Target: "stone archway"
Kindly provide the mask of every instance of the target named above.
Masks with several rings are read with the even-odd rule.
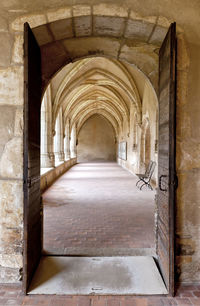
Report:
[[[44,89],[49,80],[52,76],[58,69],[64,65],[64,63],[61,64],[61,60],[59,63],[53,61],[53,58],[59,58],[60,61],[61,57],[62,56],[55,56],[55,53],[53,52],[50,54],[48,56],[46,51],[50,52],[52,45],[51,46],[49,42],[48,46],[46,45],[45,44],[46,49],[42,47],[41,48],[42,52],[42,56],[43,62],[42,60],[42,65],[43,75],[42,73],[43,79],[43,87]],[[89,51],[90,52],[84,55],[83,53],[83,57],[87,57],[88,55],[93,54],[94,47],[94,45],[96,49],[96,43],[97,41],[93,39],[93,36],[91,39],[92,42],[93,40],[92,47],[90,45]],[[50,60],[52,55],[53,53],[52,63],[53,63],[51,68],[49,64],[47,68],[47,62],[45,65],[45,61],[48,57],[48,60]],[[66,58],[67,57],[63,56],[62,60],[66,63]],[[69,60],[69,56],[70,52],[64,52],[67,53],[68,59],[70,62],[71,58]],[[105,55],[110,56],[109,52],[102,53]],[[53,50],[55,46],[56,48],[57,43],[53,43]],[[151,48],[150,47],[151,52],[155,52],[151,50],[156,50]],[[94,54],[98,54],[103,52],[94,52],[96,53]],[[77,41],[81,42],[81,39],[79,39],[75,41]],[[140,54],[141,57],[141,50],[139,46]],[[125,31],[124,34],[126,33],[126,26],[124,30]],[[117,52],[117,57],[119,60],[119,56]],[[153,55],[152,59],[157,57]],[[146,72],[147,76],[148,75],[151,74]],[[112,45],[113,45],[113,40],[111,41]],[[146,46],[149,51],[149,45],[148,47]],[[74,58],[74,59],[79,57],[78,56]],[[127,23],[130,25],[130,24],[128,21]],[[152,72],[151,76],[151,78],[153,74]],[[103,41],[100,38],[101,42]],[[72,42],[73,47],[74,49],[74,46]],[[79,48],[75,49],[78,50],[79,50]],[[120,21],[122,21],[121,18]],[[132,60],[128,61],[131,62],[131,61]],[[47,70],[44,69],[48,68],[47,69]],[[146,41],[146,36],[145,39]],[[79,59],[81,56],[80,54],[80,56]]]

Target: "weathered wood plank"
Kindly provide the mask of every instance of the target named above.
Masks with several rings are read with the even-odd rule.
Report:
[[[159,118],[158,165],[159,185],[157,199],[158,203],[157,246],[158,258],[161,271],[166,285],[169,291],[169,294],[173,295],[174,291],[174,208],[175,192],[174,188],[175,166],[175,77],[174,79],[176,64],[175,66],[176,56],[176,26],[174,22],[170,27],[165,39],[161,47],[159,57]]]
[[[27,22],[24,26],[24,96],[24,175],[24,240],[23,287],[24,293],[26,293],[32,277],[40,258],[42,245],[41,244],[41,240],[42,236],[41,231],[41,216],[40,209],[41,211],[40,182],[40,115],[41,93],[41,88],[42,84],[41,79],[41,70],[40,49]]]

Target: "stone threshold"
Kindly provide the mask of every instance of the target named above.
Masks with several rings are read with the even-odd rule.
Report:
[[[43,250],[43,255],[54,256],[151,256],[156,257],[156,252],[155,248],[95,248],[73,247],[70,247],[61,249],[56,248],[56,249],[52,248],[48,248],[48,251]]]

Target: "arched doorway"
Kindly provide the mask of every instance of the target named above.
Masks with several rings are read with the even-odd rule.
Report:
[[[34,207],[35,212],[34,213],[35,219],[32,219],[30,224],[29,219],[31,216],[29,207],[32,200],[31,197],[31,188],[33,188],[31,177],[31,175],[38,177],[35,173],[31,173],[30,169],[35,168],[27,165],[30,160],[30,155],[25,154],[25,171],[24,175],[25,183],[24,185],[25,195],[25,251],[26,257],[24,266],[26,269],[25,288],[26,287],[37,264],[41,254],[40,231],[41,226],[39,198],[39,194],[37,194],[37,206]],[[30,31],[26,24],[26,38],[30,45],[35,45],[35,49],[32,46],[31,50],[25,46],[27,52],[26,57],[27,65],[29,68],[28,74],[25,68],[25,75],[27,83],[30,83],[30,69],[34,70],[32,76],[35,76],[38,81],[31,86],[29,86],[28,96],[26,91],[25,96],[27,102],[31,101],[30,95],[32,89],[37,91],[37,104],[35,103],[32,110],[34,115],[38,114],[38,110],[41,99],[41,93],[36,89],[40,88],[40,65],[40,57],[37,45]],[[167,286],[171,292],[173,285],[173,249],[171,249],[172,252],[170,256],[164,255],[162,247],[163,249],[168,250],[170,240],[170,246],[173,246],[173,220],[170,218],[171,226],[171,235],[169,235],[168,228],[167,224],[167,242],[163,244],[163,240],[158,240],[158,245],[159,261]],[[27,150],[33,152],[35,156],[38,151],[38,141],[40,137],[38,135],[38,127],[40,115],[37,115],[35,121],[36,129],[34,132],[33,137],[30,128],[29,130],[28,139],[25,132],[25,151]],[[43,84],[47,84],[48,80],[47,74],[52,76],[54,72],[64,64],[56,63],[53,68],[45,65],[45,60],[49,57],[44,55],[43,68],[48,70],[43,71]],[[163,46],[164,54],[166,45],[174,50],[174,45],[169,42],[170,35],[174,34],[174,27],[172,26],[169,33],[170,33]],[[173,196],[174,190],[171,188],[171,204],[167,210],[168,213],[173,215]],[[32,52],[32,60],[35,56],[35,62],[38,61],[38,66],[34,67],[28,61],[30,57],[30,52]],[[30,254],[30,251],[33,246],[33,240],[38,240],[38,246],[35,248],[34,253]],[[160,81],[162,85],[162,69],[165,66],[163,62],[160,72]],[[161,186],[160,190],[166,193],[167,189]],[[172,170],[170,178],[173,182],[174,174]],[[164,230],[159,226],[158,235],[163,231]],[[166,175],[160,174],[160,179],[166,177]],[[166,86],[171,86],[171,82],[169,77],[169,81]],[[174,166],[174,158],[170,161]],[[33,187],[37,189],[37,183],[35,183]],[[30,120],[27,122],[27,118],[25,122],[30,125]],[[174,97],[171,97],[170,101],[173,101]],[[34,163],[38,160],[35,157]],[[29,103],[28,107],[33,107]],[[162,206],[160,212],[162,216]],[[24,115],[28,115],[26,111]],[[168,225],[169,220],[166,220]],[[166,58],[165,54],[163,58]],[[170,260],[171,264],[168,264]],[[173,65],[169,67],[174,67]]]

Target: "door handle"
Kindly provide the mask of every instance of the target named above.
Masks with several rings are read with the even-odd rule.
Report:
[[[162,178],[166,178],[168,176],[166,175],[161,175],[159,178],[159,188],[161,191],[165,191],[166,193],[167,189],[163,189],[162,186]]]

